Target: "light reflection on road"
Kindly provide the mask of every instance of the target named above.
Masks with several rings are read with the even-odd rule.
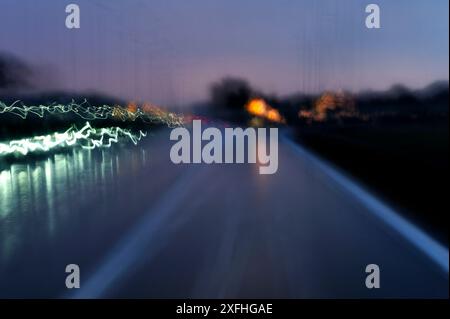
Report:
[[[448,274],[441,273],[434,264],[382,221],[371,214],[368,208],[326,174],[306,156],[294,151],[288,143],[281,141],[279,148],[279,171],[273,175],[258,175],[258,165],[173,165],[169,158],[170,143],[167,129],[149,137],[138,147],[121,145],[105,150],[76,150],[26,162],[0,163],[0,297],[58,297],[67,295],[64,269],[67,264],[74,263],[80,265],[83,274],[81,296],[210,298],[215,297],[291,298],[310,297],[448,297]],[[383,273],[383,292],[368,291],[364,285],[364,267],[369,263],[379,263]]]

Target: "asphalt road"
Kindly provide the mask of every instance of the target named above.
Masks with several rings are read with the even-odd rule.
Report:
[[[0,297],[58,297],[81,298],[116,297],[159,298],[313,298],[448,297],[448,250],[342,174],[285,137],[280,137],[278,173],[271,175],[260,175],[256,164],[205,165],[173,165],[169,158],[169,130],[162,130],[149,137],[137,147],[125,146],[105,150],[75,151],[29,162],[16,164],[0,169]],[[81,267],[81,289],[65,289],[65,266],[72,262]],[[377,264],[380,268],[380,289],[368,289],[365,284],[367,264]]]

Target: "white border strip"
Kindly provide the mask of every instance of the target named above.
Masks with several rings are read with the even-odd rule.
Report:
[[[449,270],[449,254],[448,249],[433,239],[423,231],[402,217],[392,209],[365,190],[354,181],[340,173],[325,161],[321,159],[287,137],[282,137],[282,140],[287,144],[298,154],[308,159],[335,182],[365,205],[370,211],[384,222],[395,230],[418,249],[427,256],[444,271],[448,276]]]

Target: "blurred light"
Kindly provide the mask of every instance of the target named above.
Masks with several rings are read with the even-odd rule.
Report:
[[[96,106],[89,105],[86,100],[78,105],[73,101],[68,104],[35,105],[29,106],[25,105],[19,101],[13,102],[10,106],[0,101],[0,114],[14,114],[25,120],[31,113],[42,118],[47,114],[57,115],[64,114],[73,114],[86,120],[116,119],[123,121],[135,121],[140,118],[144,123],[161,123],[171,127],[182,125],[183,121],[182,117],[172,113],[168,112],[156,107],[151,108],[145,107],[139,108],[136,103],[130,102],[126,108],[117,105],[113,106],[106,105]]]
[[[260,98],[256,98],[249,101],[245,108],[246,108],[247,112],[248,112],[253,115],[264,118],[272,122],[280,123],[284,123],[284,119],[283,118],[277,110],[273,108],[264,101],[264,100]]]
[[[63,133],[55,133],[47,135],[10,141],[9,143],[0,143],[0,156],[15,154],[26,155],[31,152],[46,152],[58,148],[62,148],[77,145],[87,149],[93,149],[99,147],[110,147],[113,143],[117,143],[121,137],[128,138],[136,145],[139,140],[147,134],[141,131],[136,135],[129,130],[118,127],[94,129],[88,121],[85,126],[79,130],[73,126]]]

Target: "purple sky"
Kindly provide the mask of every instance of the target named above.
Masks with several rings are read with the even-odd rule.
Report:
[[[395,83],[402,83],[412,87],[420,87],[436,80],[449,80],[448,0],[380,0],[376,1],[302,0],[108,0],[0,0],[0,52],[12,53],[35,66],[44,75],[38,84],[42,89],[55,88],[77,90],[94,90],[129,99],[145,100],[168,105],[185,104],[206,98],[209,84],[226,75],[246,78],[258,89],[283,95],[298,91],[317,91],[325,89],[385,89]],[[365,5],[373,2],[380,5],[382,29],[377,30],[365,29]],[[76,2],[81,7],[81,30],[69,30],[65,28],[65,5]]]

